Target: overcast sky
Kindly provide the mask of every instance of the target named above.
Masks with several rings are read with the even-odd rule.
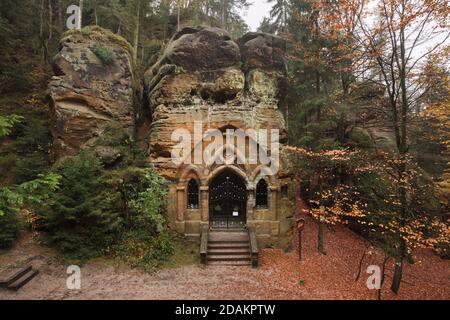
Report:
[[[266,0],[252,0],[253,4],[249,8],[248,10],[244,10],[241,15],[246,22],[249,26],[252,31],[256,31],[264,17],[268,17],[272,6],[272,4],[268,4]]]

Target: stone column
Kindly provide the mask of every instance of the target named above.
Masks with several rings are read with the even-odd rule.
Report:
[[[273,220],[277,220],[278,218],[277,206],[278,192],[278,187],[274,186],[270,186],[269,189],[270,192],[269,197],[269,208],[272,214]]]
[[[254,190],[255,192],[254,188],[250,187],[252,188],[247,188],[247,220],[254,220],[254,214],[253,214],[255,203]]]
[[[177,220],[181,222],[184,222],[185,219],[184,214],[185,216],[186,205],[185,200],[186,196],[185,195],[185,191],[186,191],[184,186],[178,186],[177,189]]]
[[[200,189],[200,202],[201,214],[202,222],[208,222],[209,220],[209,187],[207,186],[201,186]]]

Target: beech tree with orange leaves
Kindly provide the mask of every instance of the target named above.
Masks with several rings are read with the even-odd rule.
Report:
[[[434,202],[434,187],[412,158],[411,149],[412,136],[424,99],[430,91],[430,82],[420,81],[419,75],[424,61],[441,50],[448,39],[448,8],[446,0],[354,0],[332,1],[310,0],[290,0],[289,5],[289,14],[287,26],[280,34],[288,40],[289,45],[288,56],[291,87],[287,98],[286,117],[289,125],[290,143],[312,151],[302,151],[303,159],[297,163],[307,180],[312,181],[318,186],[311,211],[319,220],[319,244],[322,222],[342,221],[337,218],[350,212],[369,213],[380,225],[393,224],[389,232],[384,231],[382,242],[388,243],[389,254],[397,260],[391,288],[397,294],[401,282],[404,259],[408,257],[411,245],[403,230],[411,230],[410,224],[414,219],[431,218],[435,215],[425,202]],[[362,180],[345,181],[350,175],[355,179],[362,179],[356,155],[362,150],[367,157],[380,161],[370,167],[381,172],[365,172],[364,180],[377,179],[381,194],[364,203],[373,208],[367,212],[354,197],[348,196]],[[369,126],[383,130],[393,137],[392,144],[379,145]],[[344,152],[348,150],[348,159],[331,159],[330,154]],[[420,192],[431,196],[413,206],[410,199],[419,199]],[[361,190],[362,197],[372,190]],[[449,223],[441,217],[441,223]]]
[[[413,112],[425,92],[423,85],[416,81],[418,67],[423,60],[441,48],[446,42],[450,35],[448,28],[448,2],[441,0],[380,0],[375,2],[373,16],[376,20],[374,24],[366,20],[360,19],[360,33],[357,38],[364,49],[364,55],[376,63],[379,73],[379,78],[373,78],[372,81],[378,82],[386,88],[387,100],[385,108],[388,114],[389,124],[394,131],[397,162],[397,179],[400,184],[398,190],[398,202],[399,229],[406,228],[407,219],[409,212],[407,204],[408,193],[407,174],[407,163],[409,148],[408,136]],[[403,263],[407,253],[407,243],[400,233],[396,233],[398,246],[395,269],[391,288],[396,294],[399,290],[402,277]],[[430,45],[424,48],[425,43]]]
[[[450,220],[442,220],[439,215],[439,206],[433,191],[433,187],[410,158],[401,161],[386,152],[368,154],[360,151],[342,150],[332,150],[316,152],[288,145],[288,150],[295,168],[300,171],[298,175],[304,180],[310,180],[301,193],[310,206],[310,216],[318,222],[318,251],[324,254],[326,250],[323,246],[323,226],[339,224],[346,225],[364,236],[369,241],[382,248],[388,258],[397,258],[399,246],[398,237],[405,243],[405,256],[410,256],[416,247],[430,248],[438,252],[449,245],[450,237]],[[398,195],[403,188],[407,193],[406,203],[400,203]],[[408,214],[403,220],[398,214],[405,204]],[[400,175],[400,166],[405,166],[406,170]]]

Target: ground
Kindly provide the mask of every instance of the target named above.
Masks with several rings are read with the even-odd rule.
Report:
[[[316,227],[313,222],[307,221],[303,237],[303,260],[299,262],[297,253],[273,249],[263,249],[260,258],[260,266],[257,270],[246,267],[205,267],[197,263],[198,259],[193,259],[186,265],[181,265],[180,261],[171,262],[163,269],[153,274],[145,273],[139,270],[101,260],[90,261],[82,266],[82,288],[78,292],[66,289],[66,269],[69,263],[64,261],[51,250],[35,244],[29,235],[23,236],[13,249],[0,252],[0,269],[30,262],[41,271],[39,275],[16,293],[0,289],[0,299],[224,299],[228,300],[241,299],[377,299],[376,291],[368,290],[365,283],[369,275],[365,272],[369,264],[381,264],[383,257],[377,249],[370,248],[362,265],[362,270],[359,280],[355,282],[360,260],[365,248],[363,239],[345,228],[337,226],[325,232],[327,256],[316,252]],[[395,295],[389,291],[392,272],[392,262],[387,265],[387,276],[381,299],[450,299],[450,261],[441,259],[428,250],[420,250],[414,253],[415,264],[406,264],[402,285],[399,294]],[[190,247],[186,254],[193,252]]]

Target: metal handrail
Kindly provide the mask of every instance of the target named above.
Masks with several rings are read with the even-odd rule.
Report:
[[[212,227],[224,228],[228,229],[236,227],[237,228],[245,228],[245,221],[241,219],[233,217],[224,217],[216,218],[212,217],[210,221]]]

